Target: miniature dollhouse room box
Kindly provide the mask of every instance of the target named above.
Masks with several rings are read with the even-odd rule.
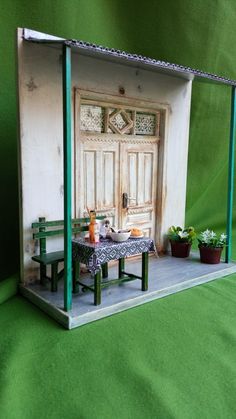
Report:
[[[87,208],[96,209],[97,215],[109,218],[111,224],[119,228],[140,227],[145,235],[152,238],[160,252],[166,252],[165,235],[170,225],[184,225],[185,213],[189,128],[192,80],[204,78],[210,81],[228,84],[235,91],[235,82],[187,68],[75,40],[66,40],[26,29],[18,29],[19,146],[21,233],[21,292],[67,327],[71,328],[159,297],[235,271],[235,266],[231,264],[205,268],[188,260],[190,276],[181,274],[183,261],[174,261],[168,256],[150,261],[150,290],[144,294],[129,285],[126,291],[114,290],[104,293],[103,304],[99,309],[90,304],[88,294],[72,296],[71,287],[71,218],[87,217]],[[32,224],[44,217],[46,221],[64,220],[64,236],[52,235],[47,242],[47,252],[54,252],[64,248],[64,278],[60,281],[58,293],[51,293],[45,285],[38,283],[41,268],[31,258],[39,252],[39,241],[33,238]],[[232,184],[229,183],[229,200],[227,222],[229,240],[232,220]],[[229,180],[233,172],[233,162],[230,162]],[[232,155],[234,132],[230,142]],[[168,271],[173,263],[173,272]],[[234,110],[232,116],[234,131]]]

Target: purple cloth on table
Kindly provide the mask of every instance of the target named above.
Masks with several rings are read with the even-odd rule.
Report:
[[[112,260],[116,260],[122,258],[139,254],[144,252],[155,251],[155,248],[153,240],[149,238],[130,238],[124,242],[115,242],[110,239],[101,239],[100,243],[94,244],[90,243],[81,238],[77,239],[72,239],[72,254],[73,260],[77,260],[87,265],[90,271],[94,274],[100,270],[101,265]]]

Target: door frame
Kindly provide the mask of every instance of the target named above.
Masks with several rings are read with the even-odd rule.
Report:
[[[141,100],[136,98],[124,97],[121,95],[117,95],[82,89],[78,87],[74,87],[73,98],[74,124],[73,130],[74,132],[74,168],[73,172],[74,176],[73,182],[74,214],[75,218],[78,214],[78,204],[80,177],[80,173],[79,166],[80,162],[79,149],[78,145],[80,140],[80,132],[79,128],[80,114],[80,105],[83,100],[88,100],[96,102],[103,102],[107,105],[122,107],[127,106],[142,111],[160,111],[159,141],[157,145],[158,149],[157,164],[157,188],[156,192],[157,200],[156,206],[155,235],[154,239],[157,246],[158,253],[164,251],[164,239],[161,235],[161,224],[165,208],[165,199],[167,191],[166,180],[166,169],[167,159],[165,158],[168,136],[168,121],[171,110],[169,104],[141,98]]]

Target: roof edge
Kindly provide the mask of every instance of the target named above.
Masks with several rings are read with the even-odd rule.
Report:
[[[43,41],[61,42],[65,41],[65,38],[58,37],[53,35],[47,34],[37,31],[25,28],[23,28],[23,37],[25,40],[32,41],[45,42]]]
[[[144,65],[145,66],[162,71],[167,71],[174,76],[181,76],[189,80],[195,79],[199,81],[204,80],[221,84],[230,85],[236,87],[236,80],[230,79],[225,77],[195,69],[181,65],[158,60],[140,55],[128,53],[128,52],[106,47],[88,42],[73,39],[69,40],[40,32],[24,28],[23,33],[23,38],[27,40],[27,41],[43,43],[59,43],[68,45],[68,46],[88,51],[106,56],[108,58],[118,58],[125,61]]]

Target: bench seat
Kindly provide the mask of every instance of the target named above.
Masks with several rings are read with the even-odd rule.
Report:
[[[64,260],[64,251],[55,251],[57,252],[46,253],[41,255],[33,256],[32,259],[33,260],[44,265],[49,265],[56,262],[63,262]]]
[[[62,250],[54,252],[47,253],[46,246],[46,239],[55,236],[64,235],[64,220],[58,220],[46,221],[45,217],[39,217],[38,221],[32,223],[32,229],[37,229],[37,232],[33,233],[33,240],[39,240],[40,250],[40,254],[32,257],[32,260],[40,264],[40,283],[43,284],[49,279],[51,283],[51,291],[53,292],[57,291],[57,281],[64,276],[64,268],[58,273],[58,267],[59,263],[64,261],[64,251]],[[90,218],[76,218],[71,220],[71,224],[72,234],[80,234],[81,232],[85,232],[89,230],[89,226]],[[108,274],[107,269],[107,262],[103,267],[103,272],[105,278]],[[51,268],[51,275],[50,278],[47,274],[47,268],[48,264]],[[76,283],[73,283],[73,292],[77,292],[77,288]],[[105,216],[99,215],[96,219],[104,220]]]

